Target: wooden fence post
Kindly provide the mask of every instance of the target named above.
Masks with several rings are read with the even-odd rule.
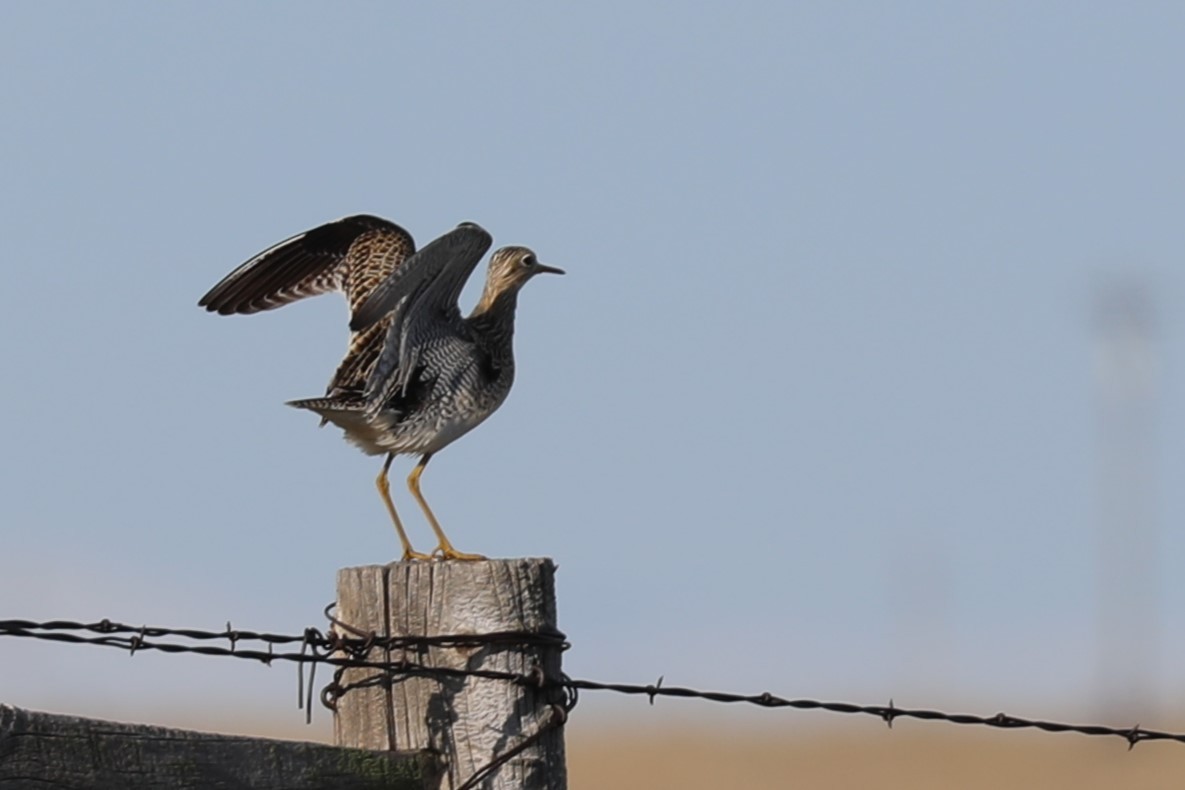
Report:
[[[497,678],[404,676],[391,683],[366,683],[379,677],[378,669],[348,669],[341,680],[347,691],[336,701],[335,741],[338,746],[405,751],[432,750],[444,761],[443,788],[458,788],[484,766],[544,727],[544,734],[478,784],[483,790],[566,790],[566,774],[562,726],[551,726],[556,692]],[[511,632],[535,635],[556,635],[555,566],[549,559],[514,559],[471,562],[407,562],[342,569],[337,574],[337,619],[380,636],[480,635]],[[509,672],[527,676],[540,669],[549,680],[561,677],[560,645],[495,643],[478,646],[372,650],[371,659],[392,661],[407,660],[428,667]]]

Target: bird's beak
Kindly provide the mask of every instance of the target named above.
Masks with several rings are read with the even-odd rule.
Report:
[[[548,266],[538,262],[535,267],[535,272],[540,273],[565,274],[565,271],[559,268]]]

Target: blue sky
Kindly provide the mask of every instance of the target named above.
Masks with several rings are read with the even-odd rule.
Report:
[[[1158,368],[1152,461],[1157,589],[1146,677],[1169,709],[1181,692],[1182,514],[1185,461],[1180,258],[1185,245],[1184,7],[1176,3],[657,3],[509,4],[10,4],[0,7],[0,204],[4,233],[0,350],[7,372],[0,439],[0,609],[4,617],[110,619],[180,626],[295,631],[319,622],[338,567],[390,561],[399,547],[372,484],[380,465],[283,401],[320,394],[346,346],[345,304],[326,297],[260,316],[220,318],[197,309],[196,299],[242,260],[286,236],[348,213],[379,213],[407,227],[421,244],[466,219],[481,222],[500,244],[527,244],[569,276],[532,282],[519,302],[516,391],[495,417],[433,460],[423,488],[457,547],[494,556],[554,556],[570,675],[777,693],[1085,717],[1097,688],[1099,573],[1114,570],[1097,549],[1100,449],[1091,303],[1106,282],[1139,282],[1154,298]],[[0,639],[0,701],[42,709],[165,723],[209,724],[230,704],[253,711],[238,729],[255,732],[296,719],[288,671]],[[586,694],[586,716],[664,716]],[[427,546],[429,533],[400,484],[394,488],[413,535]]]

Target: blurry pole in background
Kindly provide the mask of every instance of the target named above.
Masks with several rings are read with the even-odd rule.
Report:
[[[1147,285],[1135,279],[1107,282],[1097,291],[1094,309],[1095,371],[1097,398],[1097,476],[1095,488],[1097,523],[1098,656],[1096,694],[1102,716],[1125,718],[1137,717],[1144,723],[1163,712],[1158,704],[1162,613],[1160,540],[1156,501],[1157,415],[1160,360],[1155,342],[1155,315]]]

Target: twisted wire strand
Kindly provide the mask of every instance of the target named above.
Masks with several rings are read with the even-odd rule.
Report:
[[[528,646],[566,649],[569,645],[562,634],[495,633],[424,636],[379,637],[330,617],[332,626],[328,635],[313,627],[298,635],[236,630],[230,624],[222,631],[130,625],[105,619],[97,622],[0,620],[0,637],[29,638],[63,643],[101,645],[135,652],[150,651],[232,657],[271,664],[275,661],[294,662],[300,667],[325,664],[336,668],[334,681],[322,692],[322,702],[329,708],[350,688],[369,683],[391,682],[393,677],[482,678],[559,689],[568,695],[559,710],[571,711],[579,691],[600,691],[647,697],[652,705],[657,697],[696,699],[727,704],[746,704],[769,708],[788,708],[874,716],[890,725],[902,718],[1009,729],[1032,729],[1053,733],[1070,732],[1090,736],[1122,737],[1131,747],[1146,740],[1185,743],[1185,734],[1144,728],[1139,726],[1121,727],[1030,719],[999,713],[990,716],[898,707],[891,699],[887,705],[862,705],[843,702],[785,698],[770,693],[744,694],[663,685],[663,678],[652,684],[612,683],[491,670],[430,667],[407,660],[383,661],[368,657],[374,649],[424,649],[429,647]],[[340,683],[343,671],[351,668],[376,670],[376,674],[347,686]],[[562,726],[557,714],[531,738],[537,738],[550,726]],[[278,652],[275,647],[300,644],[300,652]],[[266,644],[266,650],[240,647],[245,641]],[[229,645],[188,644],[177,639],[202,643],[224,639]],[[513,749],[516,754],[531,744],[520,744]],[[499,765],[514,755],[501,755]]]

